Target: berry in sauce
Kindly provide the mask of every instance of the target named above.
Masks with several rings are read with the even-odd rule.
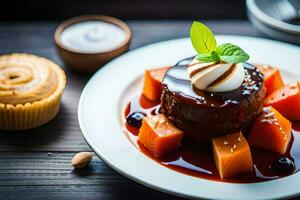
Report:
[[[140,128],[142,124],[142,120],[144,116],[147,116],[143,113],[139,112],[133,112],[135,113],[131,113],[128,117],[127,115],[126,121],[128,125],[129,124],[131,126],[138,128]]]
[[[295,169],[295,165],[293,161],[286,157],[282,157],[274,161],[271,165],[271,169],[275,172],[281,174],[291,174]]]

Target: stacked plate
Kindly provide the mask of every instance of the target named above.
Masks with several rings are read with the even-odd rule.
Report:
[[[298,0],[247,0],[246,3],[247,7],[247,11],[249,19],[254,26],[261,31],[266,34],[273,38],[289,42],[300,44],[300,1]]]

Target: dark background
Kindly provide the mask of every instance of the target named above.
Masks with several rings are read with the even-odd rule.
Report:
[[[102,14],[111,15],[123,19],[224,19],[222,18],[233,19],[246,18],[245,9],[245,4],[244,0],[37,0],[9,0],[7,1],[1,1],[0,12],[0,20],[5,21],[18,20],[58,20],[67,18],[78,15],[87,14]]]

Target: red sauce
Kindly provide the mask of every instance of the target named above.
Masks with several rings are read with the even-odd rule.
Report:
[[[217,181],[237,183],[249,183],[266,181],[282,177],[282,175],[277,174],[271,170],[270,166],[273,161],[284,156],[290,158],[295,164],[295,169],[294,173],[298,172],[300,168],[300,122],[296,123],[293,123],[293,127],[292,138],[287,151],[284,155],[282,155],[275,153],[252,147],[251,146],[251,151],[254,164],[254,172],[233,177],[226,179],[220,179],[218,172],[213,159],[211,148],[196,146],[192,144],[185,143],[176,151],[169,154],[162,158],[156,158],[142,145],[138,143],[137,139],[138,129],[126,124],[125,120],[126,133],[133,144],[142,152],[160,164],[171,169],[187,175]],[[151,102],[142,96],[140,97],[136,97],[130,102],[128,104],[125,110],[124,118],[134,112],[140,112],[144,113],[148,116],[158,114],[160,106],[159,102]]]

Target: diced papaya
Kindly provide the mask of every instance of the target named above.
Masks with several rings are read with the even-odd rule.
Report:
[[[265,107],[266,106],[271,106],[275,108],[277,110],[284,116],[290,120],[300,120],[300,87],[299,83],[291,83],[293,84],[288,84],[276,90],[269,95],[267,97],[264,102]]]
[[[241,132],[237,132],[232,134],[220,137],[213,138],[212,142],[213,146],[213,153],[215,162],[219,172],[219,174],[222,179],[246,173],[250,173],[253,172],[253,163],[249,145]]]
[[[162,67],[164,68],[160,68],[151,70],[145,70],[144,85],[143,91],[143,95],[152,101],[158,101],[160,98],[162,91],[162,86],[161,84],[164,76],[166,72],[170,67]]]
[[[181,144],[181,141],[183,136],[183,132],[170,123],[167,117],[162,114],[149,117],[143,117],[142,125],[139,131],[138,137],[138,141],[142,144],[156,157],[161,157],[179,148]]]
[[[266,89],[266,93],[267,95],[280,88],[284,86],[284,83],[281,77],[281,75],[279,69],[273,67],[268,65],[256,65],[256,66],[259,70],[264,76],[264,80]]]
[[[275,109],[271,107],[264,107],[262,116],[257,118],[249,135],[248,140],[249,144],[256,147],[275,152],[282,154],[284,154],[286,151],[291,138],[292,125],[291,122],[284,117]]]

